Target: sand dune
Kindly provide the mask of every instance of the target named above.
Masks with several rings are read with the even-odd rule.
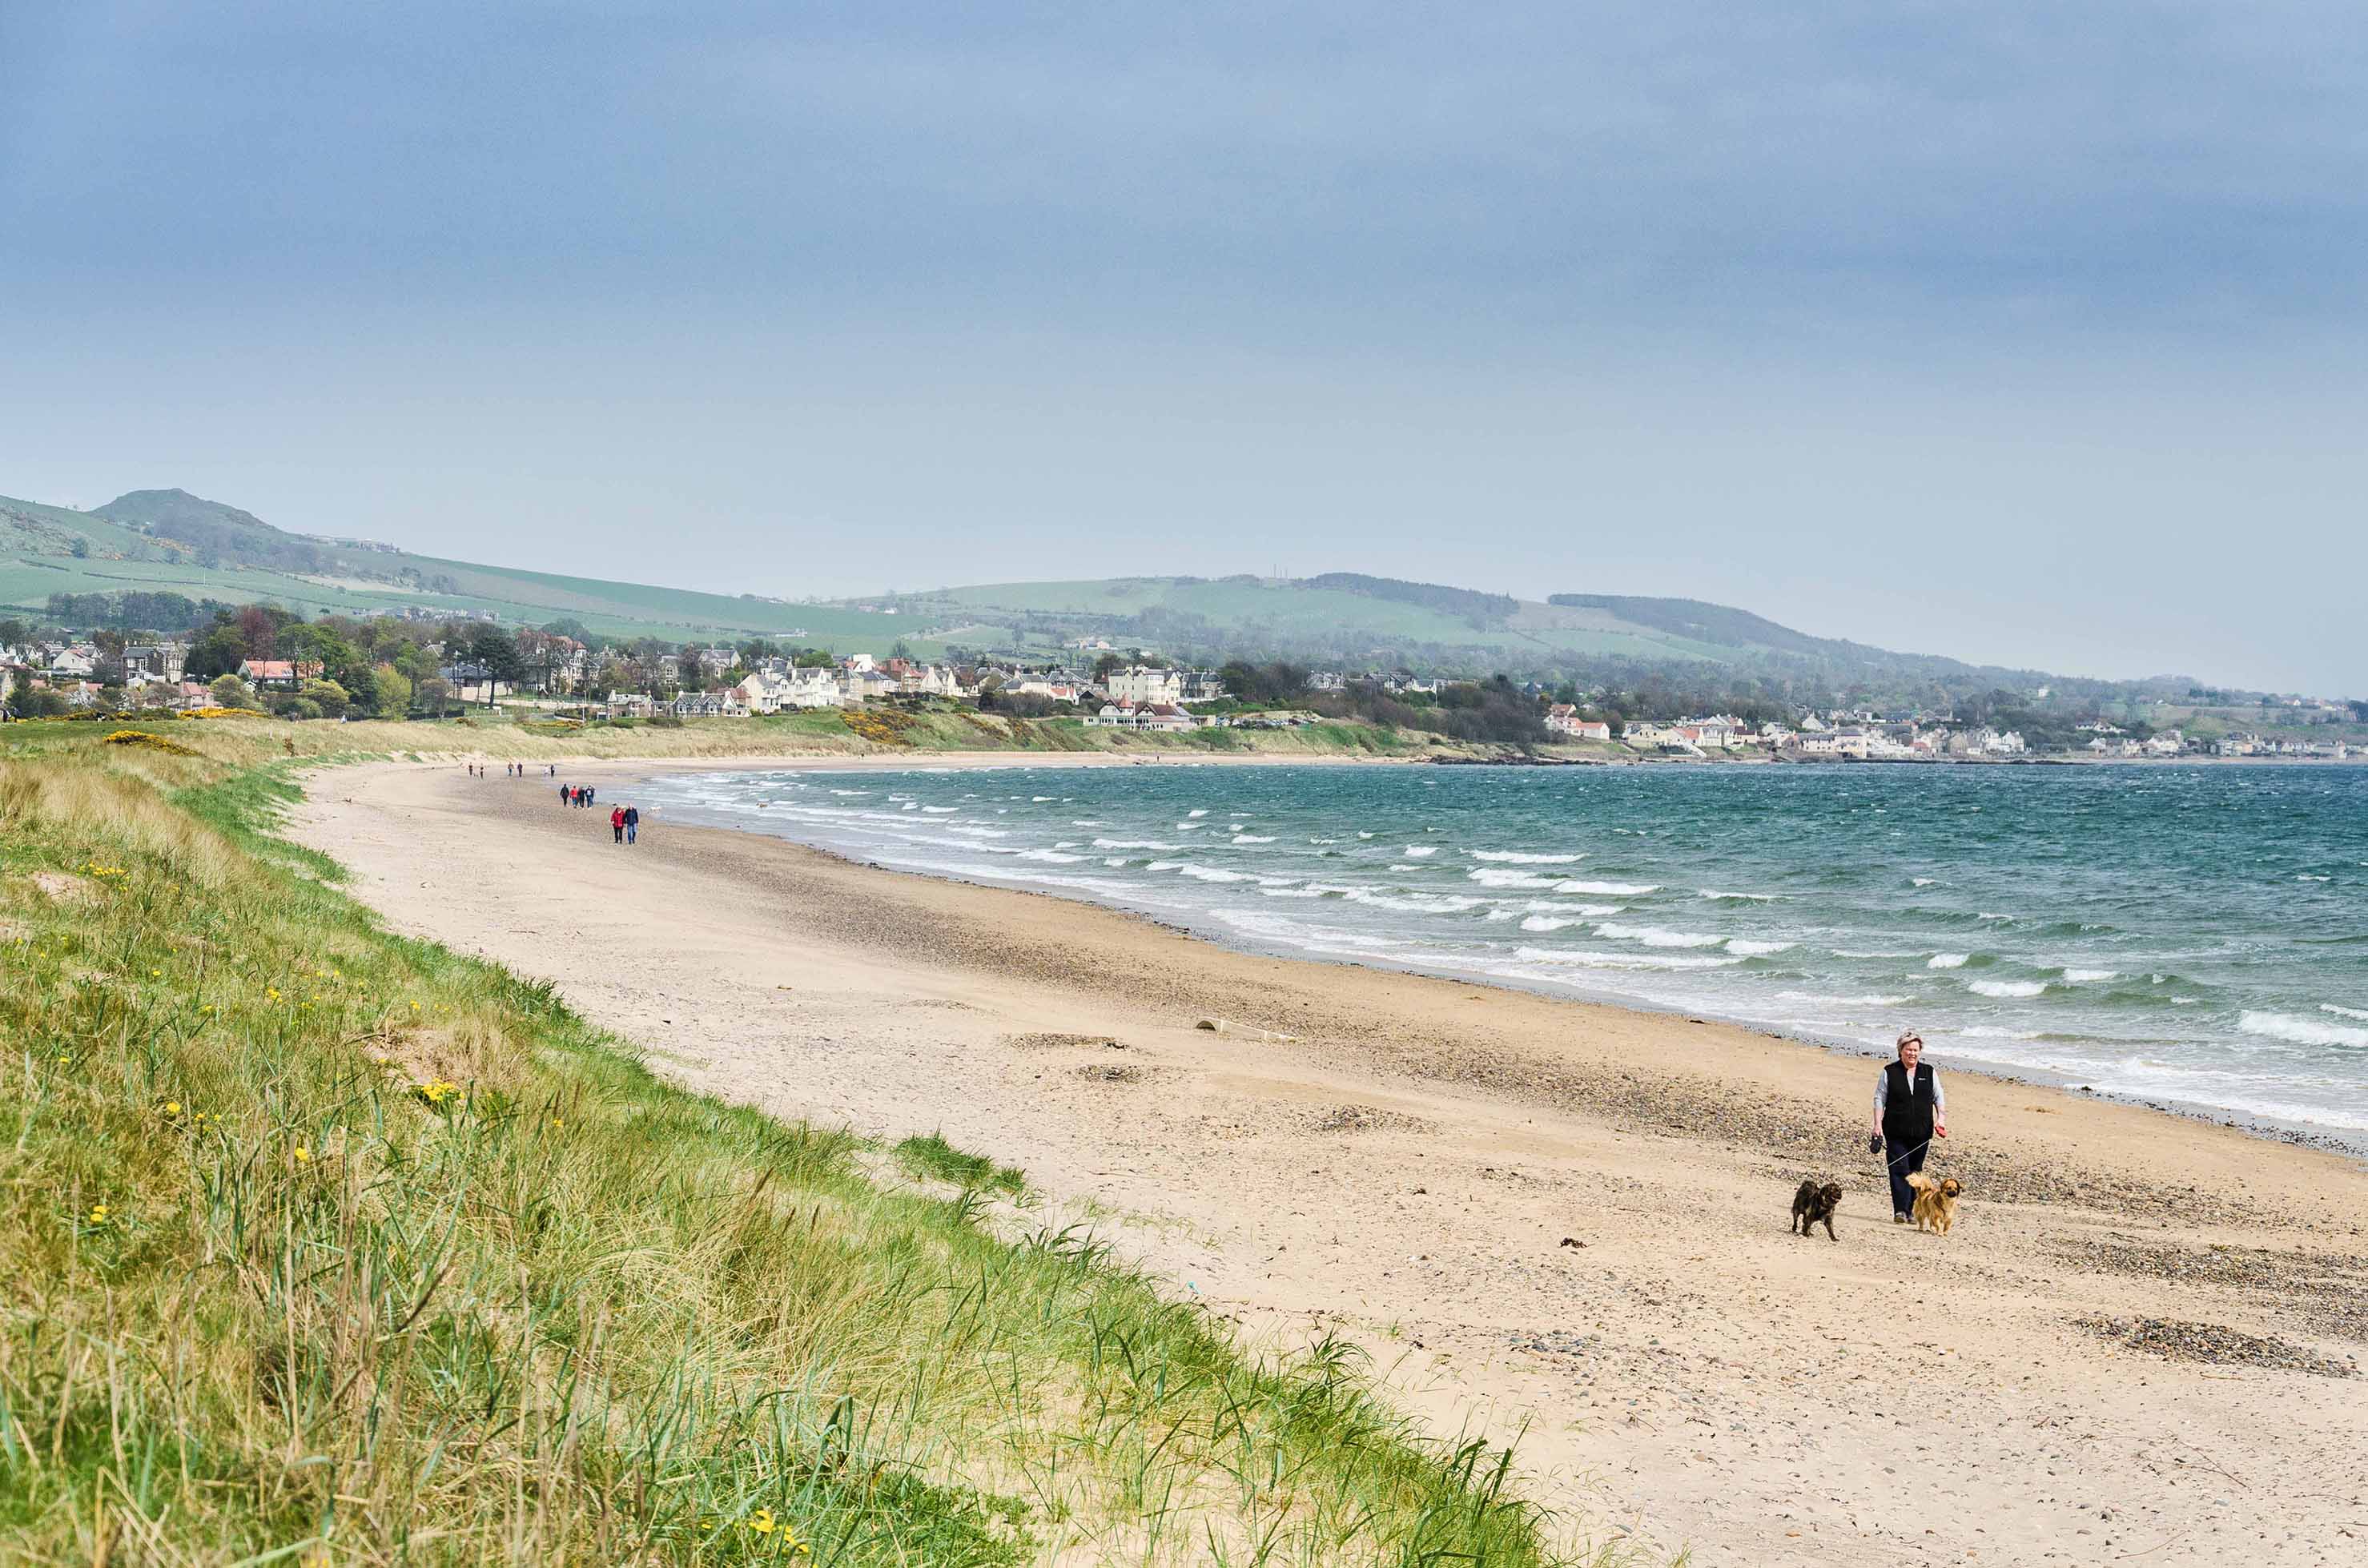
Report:
[[[632,851],[611,846],[604,813],[563,811],[541,782],[392,764],[316,776],[298,834],[353,869],[358,892],[400,926],[543,977],[687,1084],[778,1111],[894,1135],[928,1130],[1027,1170],[1058,1216],[1085,1219],[1251,1335],[1295,1339],[1328,1324],[1362,1341],[1441,1432],[1519,1433],[1531,1491],[1663,1556],[1690,1546],[1696,1563],[2368,1562],[2368,1394],[2349,1371],[2368,1350],[2368,1175],[2342,1159],[2131,1108],[1959,1074],[1952,1079],[1952,1142],[1932,1164],[1971,1186],[1955,1233],[1944,1241],[1892,1226],[1862,1138],[1873,1065],[1741,1030],[1394,973],[1235,955],[1133,917],[1033,894],[947,884],[852,865],[757,836],[654,825]],[[1791,1188],[1812,1171],[1846,1183],[1838,1244],[1786,1233]],[[2210,1327],[2139,1334],[2215,1359],[2171,1360],[2094,1327],[2151,1319]],[[605,764],[603,801],[626,799],[628,771]]]

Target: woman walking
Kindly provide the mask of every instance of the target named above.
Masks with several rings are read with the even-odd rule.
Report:
[[[1907,1177],[1921,1170],[1931,1140],[1947,1137],[1944,1095],[1932,1066],[1921,1061],[1922,1040],[1912,1029],[1898,1036],[1896,1060],[1884,1068],[1874,1091],[1870,1151],[1884,1153],[1896,1224],[1907,1223],[1916,1195]]]
[[[614,843],[621,845],[625,839],[625,811],[620,807],[612,809],[610,820]]]

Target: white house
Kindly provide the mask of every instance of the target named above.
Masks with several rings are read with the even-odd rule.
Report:
[[[1184,699],[1183,671],[1136,665],[1110,672],[1104,684],[1111,703],[1119,705],[1161,704],[1179,705]]]

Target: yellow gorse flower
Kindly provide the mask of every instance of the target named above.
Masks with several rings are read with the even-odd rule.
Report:
[[[748,1519],[746,1528],[759,1534],[770,1534],[777,1527],[770,1509],[759,1507]]]

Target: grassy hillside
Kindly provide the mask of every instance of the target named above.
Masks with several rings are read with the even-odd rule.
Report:
[[[1506,1456],[1426,1440],[1381,1402],[1353,1353],[1330,1340],[1280,1361],[1247,1355],[1221,1324],[1118,1263],[1089,1235],[1051,1223],[1022,1174],[928,1138],[890,1149],[677,1090],[530,980],[386,931],[337,887],[337,867],[274,835],[275,812],[294,795],[283,725],[227,720],[154,726],[149,742],[109,744],[108,724],[25,724],[0,731],[0,1048],[14,1066],[0,1114],[0,1171],[16,1199],[0,1211],[0,1558],[12,1562],[487,1563],[526,1562],[990,1565],[1044,1562],[1565,1563],[1556,1526],[1514,1496]],[[306,726],[305,743],[387,750],[426,726]],[[510,733],[505,744],[556,756],[581,744]]]
[[[895,596],[893,613],[868,601],[804,605],[451,560],[284,532],[241,510],[176,491],[133,492],[90,514],[0,498],[0,604],[39,608],[51,594],[163,588],[237,604],[270,599],[302,611],[365,614],[408,608],[539,625],[571,618],[599,632],[678,641],[785,636],[846,652],[886,653],[900,641],[920,657],[940,657],[950,645],[982,653],[1043,654],[1083,636],[1205,659],[1287,657],[1350,668],[1403,664],[1457,675],[1698,669],[1713,677],[1775,670],[1839,683],[1866,679],[1898,687],[1938,681],[1968,690],[2035,684],[2050,677],[1814,637],[1736,608],[1685,600],[1559,593],[1539,601],[1342,572],[1302,579],[1141,577],[986,585]]]
[[[570,617],[602,633],[679,641],[792,633],[844,652],[886,653],[900,638],[922,657],[941,654],[942,641],[919,635],[928,627],[911,618],[484,565],[302,539],[270,527],[248,514],[176,491],[135,492],[89,514],[0,496],[0,604],[38,609],[51,594],[165,590],[235,604],[271,601],[305,612],[363,615],[419,608],[454,616],[488,616],[511,623],[541,624]]]

